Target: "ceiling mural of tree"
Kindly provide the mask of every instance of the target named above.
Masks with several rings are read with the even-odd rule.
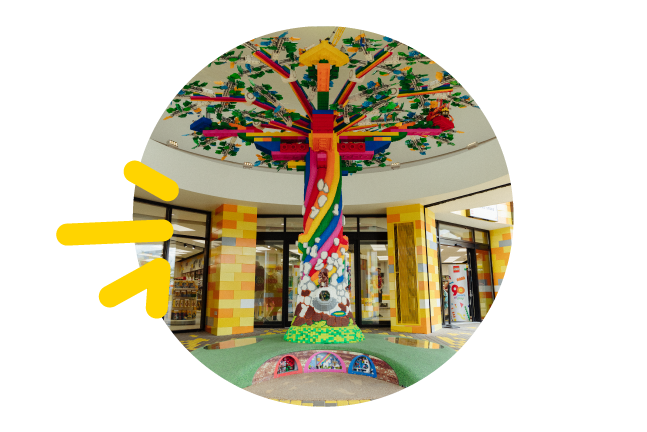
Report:
[[[161,123],[191,120],[184,135],[193,141],[193,148],[215,153],[222,160],[236,157],[243,147],[256,149],[254,165],[304,173],[303,232],[296,243],[301,256],[298,296],[292,325],[285,337],[290,342],[340,343],[363,340],[363,336],[353,319],[348,288],[348,239],[343,233],[342,177],[373,166],[384,167],[391,161],[391,150],[398,145],[424,157],[435,148],[453,145],[457,134],[469,133],[469,125],[456,124],[453,113],[461,109],[479,110],[472,98],[466,94],[457,80],[420,52],[392,38],[340,27],[295,29],[246,42],[217,58],[180,90],[169,106]]]

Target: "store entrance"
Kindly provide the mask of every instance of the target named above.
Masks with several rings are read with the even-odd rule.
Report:
[[[456,244],[452,246],[441,243],[440,247],[442,308],[443,318],[443,326],[448,327],[465,322],[480,321],[479,301],[477,291],[478,283],[475,279],[474,249]]]

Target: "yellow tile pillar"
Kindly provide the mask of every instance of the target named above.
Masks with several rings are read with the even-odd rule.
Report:
[[[502,283],[506,270],[508,264],[511,246],[513,227],[506,227],[496,230],[490,231],[490,237],[492,266],[495,295],[496,296]]]
[[[427,244],[426,246],[427,258],[427,271],[429,283],[431,326],[431,332],[437,331],[442,329],[441,290],[440,283],[440,271],[438,257],[438,242],[436,234],[436,226],[435,213],[428,209],[425,209],[425,224]]]
[[[253,207],[224,204],[212,213],[211,246],[207,292],[207,315],[205,329],[212,334],[220,336],[252,332],[254,328],[254,292],[257,215],[257,209]]]
[[[433,315],[441,316],[439,312],[431,308],[430,291],[438,292],[438,282],[437,259],[434,261],[435,254],[429,255],[430,244],[425,238],[425,233],[432,230],[426,219],[423,206],[419,204],[387,208],[388,253],[389,257],[389,284],[391,316],[391,331],[424,334],[431,334]],[[415,284],[415,290],[411,290],[412,287],[399,287],[396,278],[396,253],[395,230],[399,224],[412,224],[413,234],[411,238],[400,238],[397,243],[409,243],[411,248],[415,248],[415,262],[417,271],[414,278],[409,278],[411,284]],[[398,303],[402,295],[401,288],[415,293],[415,302],[410,297],[407,315],[415,317],[406,322],[399,322],[398,315]],[[435,266],[430,274],[428,268],[430,263]],[[429,277],[435,280],[435,283],[428,284]],[[404,275],[400,275],[400,280],[405,280]],[[405,269],[399,269],[401,273]]]

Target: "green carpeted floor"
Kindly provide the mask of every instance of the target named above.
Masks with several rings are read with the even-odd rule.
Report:
[[[385,336],[365,334],[365,341],[347,344],[297,344],[284,341],[282,335],[262,336],[262,342],[236,348],[216,350],[197,349],[191,353],[208,368],[236,386],[243,388],[250,386],[254,375],[259,367],[267,360],[280,354],[306,350],[333,350],[357,352],[373,355],[385,361],[395,370],[401,386],[408,387],[426,377],[441,366],[456,353],[451,348],[435,349],[416,348],[387,342]]]

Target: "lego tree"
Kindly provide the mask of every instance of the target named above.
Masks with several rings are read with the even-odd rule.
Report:
[[[286,341],[308,343],[344,343],[362,341],[364,336],[355,323],[350,300],[348,262],[348,239],[343,233],[342,177],[362,170],[362,166],[386,166],[389,145],[401,140],[412,150],[425,154],[433,139],[438,146],[451,143],[455,129],[449,111],[451,107],[475,106],[471,98],[453,90],[460,85],[446,72],[437,73],[433,82],[426,74],[416,74],[411,66],[417,63],[429,64],[431,60],[414,50],[402,51],[402,44],[389,38],[371,39],[362,34],[344,39],[340,50],[336,46],[344,29],[338,27],[331,37],[301,50],[297,45],[298,38],[287,37],[287,31],[279,36],[247,42],[215,60],[216,65],[229,63],[235,71],[210,90],[205,82],[195,81],[184,86],[167,110],[170,118],[187,116],[205,109],[204,116],[192,123],[190,135],[198,148],[213,149],[223,158],[237,155],[241,144],[254,145],[259,152],[257,166],[262,164],[279,169],[295,169],[304,173],[303,228],[297,243],[300,259],[298,294],[292,324],[285,337]],[[283,107],[280,91],[261,81],[266,74],[278,74],[300,103],[303,113]],[[350,75],[332,100],[331,87],[343,72]],[[377,75],[377,79],[363,83],[369,73]],[[300,81],[297,77],[297,69],[306,71]]]

